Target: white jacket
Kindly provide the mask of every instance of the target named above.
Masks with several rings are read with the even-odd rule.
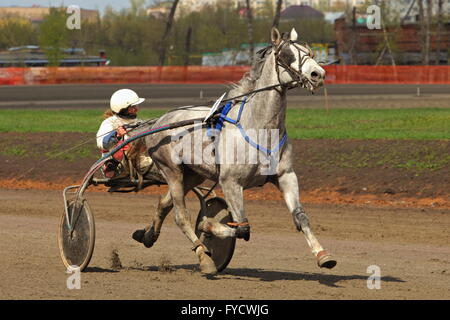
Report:
[[[132,124],[137,122],[141,120],[135,119],[124,119],[117,116],[113,115],[102,122],[98,131],[96,135],[98,149],[99,148],[104,151],[110,150],[117,144],[120,139],[117,136],[117,131],[116,133],[117,128],[126,124]],[[129,135],[125,135],[124,138],[127,139]]]

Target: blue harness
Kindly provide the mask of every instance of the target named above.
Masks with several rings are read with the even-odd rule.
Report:
[[[224,105],[221,109],[220,115],[215,124],[215,129],[219,132],[221,131],[224,125],[224,122],[228,122],[233,124],[237,126],[241,134],[245,141],[258,150],[262,151],[270,156],[274,153],[278,152],[287,140],[287,133],[284,134],[278,145],[272,150],[265,148],[261,146],[255,142],[249,137],[240,123],[240,119],[247,99],[245,96],[241,104],[238,114],[237,119],[233,119],[227,116],[230,111],[231,111],[232,107],[232,103],[231,101]]]

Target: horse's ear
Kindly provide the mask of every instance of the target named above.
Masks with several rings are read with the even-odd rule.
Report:
[[[276,27],[273,27],[271,30],[271,40],[273,45],[278,46],[280,44],[281,40],[281,35],[279,31]]]
[[[298,35],[295,29],[296,28],[292,28],[291,32],[290,33],[290,40],[294,42],[297,41],[298,37]]]

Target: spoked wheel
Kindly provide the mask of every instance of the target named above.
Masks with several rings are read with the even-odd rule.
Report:
[[[69,202],[67,207],[69,215],[69,223],[67,220],[65,212],[62,216],[59,228],[58,241],[61,258],[66,268],[73,267],[79,267],[81,272],[85,269],[89,263],[93,253],[95,241],[95,225],[93,216],[86,200],[83,199],[78,201],[78,205],[74,209],[75,201]]]
[[[231,238],[221,239],[212,235],[199,230],[198,226],[204,216],[214,219],[223,224],[233,221],[231,214],[228,210],[228,207],[224,199],[217,197],[208,199],[205,203],[205,210],[200,210],[196,223],[196,234],[200,241],[207,247],[211,254],[211,257],[215,264],[218,272],[220,272],[226,268],[231,260],[235,249],[236,238]]]

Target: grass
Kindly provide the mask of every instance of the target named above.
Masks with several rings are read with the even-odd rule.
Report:
[[[288,109],[286,121],[289,137],[295,139],[414,139],[418,140],[429,139],[450,139],[450,109],[335,109],[330,111],[309,109]],[[96,132],[103,118],[100,110],[22,110],[2,109],[0,113],[0,132]],[[166,110],[141,110],[139,116],[144,120],[162,115]]]
[[[7,148],[3,148],[0,150],[0,154],[2,155],[11,156],[25,156],[28,152],[27,148],[26,146],[18,145],[14,145],[16,146],[11,146]]]
[[[416,139],[420,140],[425,139],[450,139],[450,109],[358,109],[335,109],[328,112],[326,110],[296,109],[288,110],[287,121],[287,125],[289,136],[294,138],[313,139]]]
[[[410,141],[403,143],[399,140],[395,140],[389,143],[381,142],[376,146],[371,143],[366,143],[354,146],[350,152],[348,148],[342,148],[331,146],[328,150],[323,150],[321,146],[310,146],[307,156],[303,156],[301,160],[303,164],[319,168],[327,169],[340,168],[384,168],[397,168],[410,170],[419,173],[425,171],[435,171],[450,167],[449,143],[443,140],[435,141]]]
[[[16,110],[6,109],[0,111],[0,132],[96,132],[103,118],[103,114],[101,111],[89,109],[83,110],[30,110],[22,109]],[[159,116],[164,113],[164,110],[146,111],[139,112],[141,118],[146,119]]]

